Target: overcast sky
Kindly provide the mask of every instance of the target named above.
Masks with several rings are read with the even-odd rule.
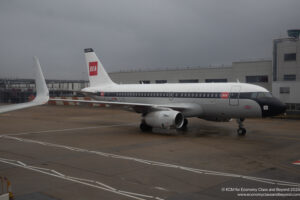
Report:
[[[83,52],[84,48],[92,47],[104,65],[108,72],[130,70],[193,66],[202,66],[226,64],[243,59],[256,59],[261,58],[272,59],[272,40],[276,38],[286,36],[286,30],[292,28],[300,28],[300,0],[160,0],[0,0],[0,78],[33,78],[33,58],[34,54],[39,57],[44,74],[47,79],[87,79],[86,69]]]

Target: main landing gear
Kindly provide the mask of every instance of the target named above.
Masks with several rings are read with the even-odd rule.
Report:
[[[246,129],[244,127],[243,123],[245,119],[243,118],[239,118],[238,120],[237,118],[237,122],[239,126],[239,128],[237,130],[237,134],[240,136],[244,136],[246,133]]]
[[[140,128],[142,132],[148,132],[152,131],[152,127],[148,125],[143,121],[142,121],[140,125]]]

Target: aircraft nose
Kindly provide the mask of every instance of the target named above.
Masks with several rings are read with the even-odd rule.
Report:
[[[274,108],[274,115],[277,115],[282,114],[286,111],[287,107],[285,104],[280,101],[276,99],[276,101],[274,101],[272,108],[273,110]]]
[[[263,117],[267,117],[279,115],[285,112],[287,108],[287,106],[279,100],[273,97],[271,98],[267,98],[259,99],[259,103],[261,106],[262,111],[262,115]]]

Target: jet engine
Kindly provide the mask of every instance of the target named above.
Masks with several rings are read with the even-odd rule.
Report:
[[[177,111],[171,110],[165,110],[161,111],[154,111],[149,113],[145,115],[143,119],[146,124],[152,127],[159,128],[169,129],[172,128],[176,128],[178,129],[182,127],[184,123],[184,118],[183,114]]]

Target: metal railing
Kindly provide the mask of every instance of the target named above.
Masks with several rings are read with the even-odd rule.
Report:
[[[1,187],[0,195],[8,194],[9,200],[13,200],[14,198],[12,191],[11,183],[10,182],[7,177],[4,177],[0,176],[0,189]]]

